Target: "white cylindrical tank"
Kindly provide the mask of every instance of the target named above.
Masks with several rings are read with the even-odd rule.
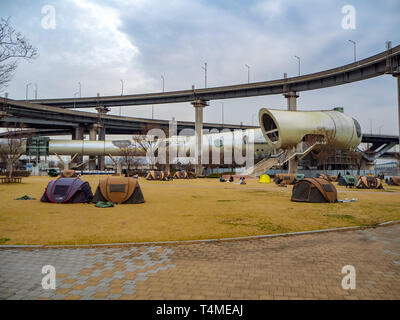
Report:
[[[262,132],[267,142],[274,149],[295,147],[299,142],[309,137],[322,137],[326,144],[334,148],[343,149],[355,149],[361,142],[362,137],[360,124],[356,120],[338,111],[288,111],[262,108],[259,112],[259,119]]]

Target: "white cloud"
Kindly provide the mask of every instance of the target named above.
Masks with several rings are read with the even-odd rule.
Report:
[[[83,53],[81,51],[76,60],[81,60],[86,64],[90,64],[96,67],[119,66],[115,71],[120,72],[128,72],[129,64],[139,55],[139,49],[133,45],[128,37],[118,29],[122,23],[119,17],[119,10],[109,7],[105,7],[88,0],[72,0],[77,8],[74,20],[75,29],[80,31],[80,35],[88,44],[89,50]]]
[[[282,0],[270,0],[266,1],[261,1],[256,4],[253,8],[253,12],[257,13],[269,18],[280,18],[276,16],[278,16],[282,14],[283,11],[284,13],[285,6]]]

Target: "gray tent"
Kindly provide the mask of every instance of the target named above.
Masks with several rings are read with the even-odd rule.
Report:
[[[57,178],[59,179],[50,181],[41,199],[42,202],[61,203],[88,203],[92,200],[93,196],[89,183],[85,182],[78,178]]]

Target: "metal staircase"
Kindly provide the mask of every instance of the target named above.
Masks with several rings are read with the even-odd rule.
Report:
[[[295,157],[298,162],[303,158],[317,146],[325,144],[325,141],[318,140],[311,143],[304,141],[302,141],[296,145],[296,147],[289,149],[283,149],[280,153],[273,155],[269,158],[264,159],[259,162],[253,166],[247,169],[243,174],[251,176],[256,176],[262,174],[273,167],[279,167],[283,165]]]

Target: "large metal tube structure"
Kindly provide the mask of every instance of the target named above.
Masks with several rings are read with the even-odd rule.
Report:
[[[49,154],[68,155],[77,155],[94,156],[102,155],[121,156],[126,155],[128,147],[138,150],[133,154],[136,156],[146,156],[145,146],[137,141],[129,140],[89,141],[91,140],[57,140],[49,140]],[[222,151],[228,148],[232,150],[235,147],[241,147],[246,150],[246,139],[250,136],[254,136],[255,149],[255,153],[261,154],[262,153],[267,154],[271,151],[262,134],[261,129],[249,129],[243,131],[242,139],[235,138],[233,132],[224,132],[212,134],[207,134],[203,135],[203,143],[202,152],[206,152],[213,147],[217,147]],[[178,136],[171,138],[166,138],[165,141],[169,143],[176,149],[178,154],[186,154],[190,151],[194,151],[196,136]],[[160,144],[160,150],[164,146]]]
[[[312,136],[321,137],[329,147],[340,149],[355,149],[361,142],[362,137],[360,124],[356,120],[346,115],[341,112],[332,110],[328,111],[287,111],[263,108],[259,112],[259,119],[262,132],[268,144],[274,149],[281,149],[292,148],[305,139]]]
[[[222,152],[240,147],[245,151],[247,142],[254,141],[254,150],[255,158],[267,158],[273,150],[292,148],[308,137],[316,136],[324,139],[325,143],[333,148],[342,149],[355,149],[361,142],[362,135],[359,123],[354,119],[338,111],[287,111],[262,108],[259,113],[260,129],[253,129],[243,130],[240,138],[231,132],[212,133],[203,135],[202,154],[216,147]],[[129,155],[140,156],[146,156],[145,147],[139,141],[125,140],[98,141],[86,140],[59,140],[53,139],[48,141],[48,155],[93,156],[122,156],[127,155],[127,148],[138,149]],[[160,139],[168,143],[161,144],[158,148],[162,150],[167,145],[172,145],[178,155],[194,157],[196,141],[196,137],[192,135]],[[7,144],[7,139],[0,139],[0,148],[5,148]],[[21,146],[24,155],[30,147],[26,143]]]
[[[142,142],[130,140],[109,140],[105,141],[87,140],[70,140],[52,139],[48,141],[48,155],[57,155],[72,156],[76,155],[85,156],[123,156],[128,154],[128,149],[135,150],[135,152],[130,152],[131,155],[140,156],[146,156],[145,150],[151,145],[146,142],[146,136],[144,136]],[[232,132],[225,132],[206,134],[203,135],[203,145],[202,152],[211,151],[212,147],[218,149],[222,152],[227,149],[232,150],[236,147],[242,147],[245,151],[247,142],[253,140],[254,142],[254,150],[256,157],[263,156],[268,156],[271,150],[265,140],[260,129],[250,129],[241,131],[242,134],[237,135]],[[170,138],[164,138],[165,143],[160,143],[158,148],[163,149],[166,145],[170,145],[175,148],[178,154],[183,155],[190,154],[194,156],[195,140],[196,136],[177,136]],[[21,142],[20,151],[21,154],[28,154],[28,149],[32,146],[25,140]],[[8,144],[8,139],[0,139],[0,149],[6,151]]]

